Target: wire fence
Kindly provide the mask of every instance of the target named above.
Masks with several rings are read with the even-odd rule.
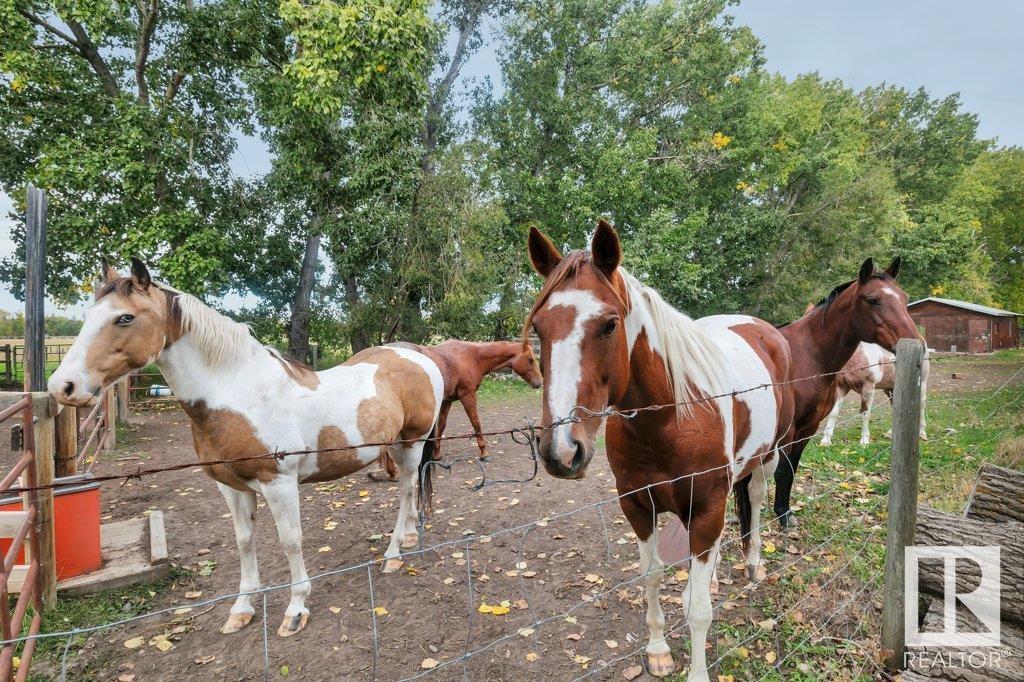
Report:
[[[652,496],[652,489],[703,476],[732,465],[728,463],[634,489],[565,511],[487,533],[445,540],[426,547],[421,544],[427,527],[424,517],[419,518],[420,547],[402,552],[405,560],[446,552],[460,555],[458,566],[465,566],[466,635],[461,653],[409,674],[403,679],[416,679],[459,668],[468,680],[470,662],[514,640],[539,641],[541,629],[590,608],[605,612],[608,602],[654,573],[640,572],[604,587],[604,580],[566,607],[544,613],[531,596],[539,583],[528,578],[520,568],[515,577],[523,601],[521,617],[509,625],[506,633],[475,646],[480,594],[475,586],[488,568],[475,568],[474,555],[491,550],[501,538],[518,565],[524,564],[526,542],[535,531],[588,514],[596,514],[604,533],[604,559],[594,565],[611,568],[618,546],[612,539],[605,508],[631,495]],[[863,602],[862,617],[880,590],[878,574],[864,582],[855,577],[852,569],[868,561],[883,529],[876,516],[886,498],[875,490],[876,500],[869,505],[857,507],[846,521],[814,546],[783,554],[781,564],[765,575],[769,581],[792,571],[799,572],[808,559],[844,539],[846,562],[830,569],[826,581],[761,624],[746,636],[717,641],[709,670],[720,670],[730,658],[742,654],[750,643],[775,633],[776,651],[769,668],[776,673],[814,637],[829,638],[829,626],[858,601]],[[0,645],[43,639],[65,639],[61,665],[61,680],[68,676],[68,658],[74,639],[169,616],[180,616],[184,607],[193,613],[245,594],[260,598],[262,617],[262,660],[264,677],[271,677],[267,600],[270,594],[292,588],[299,583],[285,582],[249,591],[223,594],[204,600],[192,601],[104,624],[6,639]],[[743,390],[689,401],[622,411],[611,409],[596,412],[577,407],[570,416],[546,426],[529,423],[520,428],[486,432],[487,436],[505,435],[530,448],[533,472],[521,478],[490,477],[485,464],[473,456],[432,464],[450,471],[459,466],[476,466],[482,475],[474,490],[496,484],[519,484],[531,481],[537,472],[536,431],[589,418],[621,417],[630,420],[640,412],[706,402],[768,387],[760,385]],[[786,647],[778,642],[778,625],[798,611],[802,605],[829,587],[847,582],[859,585],[824,621],[808,625],[813,630]],[[301,583],[314,583],[334,577],[365,575],[372,659],[367,674],[375,680],[381,655],[381,639],[375,572],[385,559],[376,558],[314,574]],[[822,481],[812,478],[812,487],[801,496],[807,506],[830,500],[839,490],[882,470],[891,448],[882,448],[841,476]],[[611,668],[643,653],[648,644],[642,636],[638,647],[596,662],[576,679],[584,679],[607,672]],[[139,470],[127,475],[101,476],[96,480],[121,481],[197,466],[193,463]],[[727,528],[720,545],[709,551],[716,562],[746,539]],[[656,569],[667,573],[687,567],[692,559],[707,559],[706,555],[686,557]],[[1005,391],[1023,371],[1023,367],[979,403],[985,403]],[[674,636],[688,626],[685,616],[665,631],[665,639]],[[313,450],[260,454],[258,458],[309,454]],[[958,463],[950,462],[924,474],[937,475]],[[476,433],[445,436],[446,440],[476,438]],[[714,604],[712,614],[720,615],[728,602]],[[858,414],[839,421],[839,426],[853,423],[860,418]],[[601,619],[607,637],[609,625],[607,617]],[[1012,427],[991,437],[995,440]],[[39,489],[25,485],[24,492]],[[1024,391],[1010,402],[1024,398]],[[866,658],[860,666],[872,665]]]

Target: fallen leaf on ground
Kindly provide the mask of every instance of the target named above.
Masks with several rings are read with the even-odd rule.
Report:
[[[381,606],[374,607],[374,613],[378,616],[384,616],[389,615],[389,611],[385,607]]]
[[[140,636],[129,639],[124,642],[124,645],[126,648],[133,649],[139,648],[144,642],[144,638]]]
[[[204,593],[201,591],[187,591],[184,596],[188,599],[198,599]]]
[[[214,661],[216,657],[215,655],[209,655],[205,656],[197,657],[194,660],[195,664],[200,665],[205,665],[209,663]]]
[[[625,668],[622,672],[622,676],[627,680],[634,680],[642,674],[643,670],[642,665],[636,665]]]
[[[604,641],[607,647],[611,649],[614,649],[618,647],[618,642],[615,640],[606,639]]]
[[[526,654],[526,660],[530,662],[533,662],[539,659],[539,655],[533,652],[531,652]]]
[[[439,661],[433,658],[427,658],[423,659],[420,667],[423,669],[431,669],[435,668],[439,665]]]
[[[336,614],[340,613],[342,609],[340,607],[334,606],[330,606],[328,610],[335,614]]]
[[[318,550],[318,552],[322,553],[326,553],[331,551],[331,547],[326,545],[325,546],[321,546]]]
[[[566,639],[574,641],[578,641],[582,639],[582,635],[578,633],[571,633],[566,636]]]
[[[777,657],[774,651],[770,651],[764,655],[764,658],[767,663],[771,664],[775,662]]]

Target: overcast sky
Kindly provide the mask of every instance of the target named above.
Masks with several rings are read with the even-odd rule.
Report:
[[[815,70],[827,78],[839,78],[855,89],[884,82],[912,88],[923,86],[936,98],[959,91],[965,110],[979,114],[981,136],[996,139],[999,144],[1024,146],[1024,71],[1020,67],[1024,27],[1024,2],[1009,0],[746,0],[738,7],[730,8],[739,23],[749,25],[765,45],[767,68],[789,77]],[[265,146],[258,140],[242,139],[232,161],[233,171],[242,177],[262,173],[269,167],[270,159]],[[464,70],[465,81],[478,81],[487,76],[500,88],[500,80],[495,52],[484,49]],[[0,193],[0,256],[11,252],[9,211],[12,203]],[[0,309],[16,310],[22,307],[6,289],[0,292]],[[80,314],[81,307],[64,313]],[[58,312],[50,304],[47,311]]]

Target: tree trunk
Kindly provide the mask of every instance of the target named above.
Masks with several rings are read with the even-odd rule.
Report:
[[[973,492],[967,507],[966,517],[972,519],[997,522],[1004,521],[1013,521],[1024,523],[1024,473],[987,463],[982,466]]]
[[[289,352],[294,358],[304,362],[308,356],[310,325],[310,306],[315,277],[321,238],[319,232],[311,232],[307,236],[304,254],[296,293],[291,308],[291,314],[289,326],[288,344]]]
[[[936,680],[954,680],[958,682],[1016,682],[1024,678],[1024,633],[1019,625],[1003,622],[1000,627],[1002,647],[975,647],[958,649],[954,647],[933,647],[915,648],[908,651],[909,670],[901,672],[900,679],[906,682],[932,682]],[[943,632],[943,601],[934,599],[925,616],[922,632]],[[957,630],[971,632],[978,626],[967,610],[961,607],[956,612]]]
[[[350,323],[350,330],[349,334],[351,350],[353,354],[357,353],[373,345],[367,331],[364,326],[360,325],[356,319],[356,314],[361,303],[358,292],[358,284],[354,276],[349,275],[344,279],[346,303],[349,311]]]
[[[1010,521],[1006,522],[980,521],[951,515],[926,507],[921,507],[918,511],[916,534],[916,544],[920,546],[989,546],[996,545],[1000,546],[1001,580],[1000,601],[1002,619],[1020,623],[1024,622],[1024,548],[1020,539],[1024,536],[1024,524]],[[920,587],[922,591],[940,598],[944,597],[944,570],[941,561],[922,560],[919,564]],[[980,568],[973,561],[957,561],[956,577],[957,593],[969,593],[977,589],[980,578]]]

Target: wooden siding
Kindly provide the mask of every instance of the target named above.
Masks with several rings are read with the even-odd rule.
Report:
[[[948,305],[933,301],[926,301],[909,309],[912,319],[920,327],[929,347],[938,351],[982,352],[1019,346],[1018,320],[1014,317],[993,316]]]

